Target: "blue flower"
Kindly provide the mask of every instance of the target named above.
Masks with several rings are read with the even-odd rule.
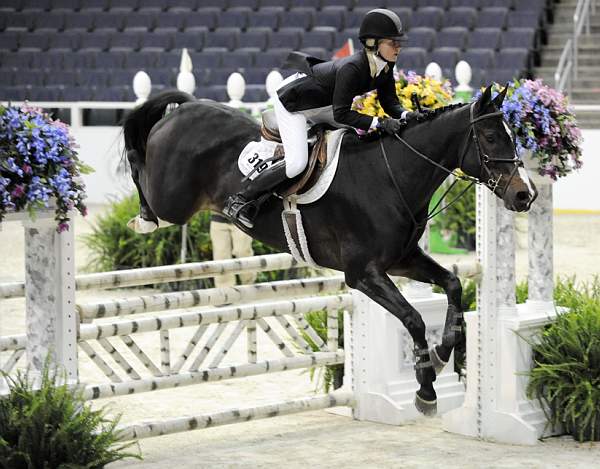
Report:
[[[28,210],[32,213],[41,206],[48,206],[50,198],[56,198],[56,218],[59,231],[68,228],[68,211],[75,208],[83,214],[87,211],[83,202],[85,195],[83,185],[78,181],[81,164],[74,150],[75,146],[69,134],[68,126],[55,122],[41,110],[26,106],[20,108],[0,106],[0,149],[2,153],[0,160],[0,221],[7,210]]]

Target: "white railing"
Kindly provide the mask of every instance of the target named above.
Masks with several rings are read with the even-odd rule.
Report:
[[[589,35],[591,30],[590,23],[590,15],[595,15],[595,0],[579,0],[573,15],[573,37],[567,41],[564,47],[554,76],[555,82],[555,87],[561,92],[566,90],[571,93],[574,80],[578,78],[578,55],[579,37],[582,33],[585,26],[585,35]]]
[[[561,91],[568,91],[566,92],[571,95],[572,89],[573,57],[573,40],[569,38],[561,54],[554,77],[555,83],[555,88]]]

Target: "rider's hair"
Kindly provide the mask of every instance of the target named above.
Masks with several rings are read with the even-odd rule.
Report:
[[[372,51],[378,50],[377,49],[379,40],[375,38],[366,38],[363,43],[366,49]]]

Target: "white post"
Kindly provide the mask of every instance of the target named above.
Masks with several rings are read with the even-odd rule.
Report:
[[[232,107],[239,108],[243,106],[242,99],[244,95],[245,91],[245,81],[242,75],[238,72],[234,72],[228,77],[227,84],[227,93],[230,99],[228,105]]]
[[[472,77],[472,70],[469,64],[466,61],[462,60],[456,64],[455,71],[455,77],[458,83],[458,84],[455,88],[455,102],[468,102],[471,100],[473,93],[473,89],[470,85]]]
[[[187,48],[183,48],[182,53],[180,67],[180,71],[177,78],[177,88],[181,91],[193,94],[196,86],[195,78],[192,72],[193,66],[191,59],[187,50]],[[187,257],[187,223],[181,226],[181,239],[180,262],[185,264]]]
[[[140,104],[146,101],[151,93],[151,80],[148,74],[144,71],[138,71],[134,77],[133,84],[133,89],[136,96],[136,104]]]
[[[438,64],[434,62],[430,62],[427,66],[425,70],[425,76],[441,82],[443,78],[442,76],[442,72],[441,68]]]
[[[195,78],[192,72],[193,67],[192,63],[191,58],[186,48],[183,48],[182,53],[180,67],[180,71],[177,77],[177,88],[181,91],[186,92],[193,95],[196,87]]]
[[[283,80],[281,73],[276,70],[272,70],[266,77],[265,85],[267,93],[269,97],[267,102],[268,106],[272,106],[272,101],[277,89]]]
[[[545,311],[554,309],[553,293],[554,287],[553,276],[553,219],[552,186],[549,180],[548,183],[536,182],[538,197],[529,211],[528,224],[529,271],[528,276],[528,296],[527,305],[534,311]]]
[[[76,382],[78,378],[77,351],[77,331],[78,323],[75,310],[74,223],[72,217],[69,230],[61,233],[56,232],[57,223],[54,219],[54,213],[49,211],[39,215],[35,222],[26,217],[23,221],[25,236],[26,331],[27,337],[27,346],[26,350],[28,362],[33,372],[38,373],[42,370],[46,358],[50,353],[50,361],[65,370],[69,381]]]
[[[553,318],[550,312],[532,314],[527,306],[515,304],[515,263],[514,214],[505,209],[502,202],[489,191],[477,186],[477,248],[479,261],[482,267],[482,279],[478,291],[477,311],[465,315],[467,326],[467,392],[463,406],[443,416],[443,426],[447,431],[504,443],[534,445],[544,433],[546,421],[543,413],[537,404],[527,399],[525,393],[527,378],[522,375],[531,369],[531,348],[519,335],[529,337]]]

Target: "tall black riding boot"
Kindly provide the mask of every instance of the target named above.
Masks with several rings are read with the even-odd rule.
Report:
[[[253,228],[253,221],[257,214],[261,205],[268,197],[270,191],[286,180],[285,165],[285,159],[274,164],[262,172],[253,180],[248,180],[241,192],[229,197],[222,212],[234,222],[243,224],[246,228]]]

